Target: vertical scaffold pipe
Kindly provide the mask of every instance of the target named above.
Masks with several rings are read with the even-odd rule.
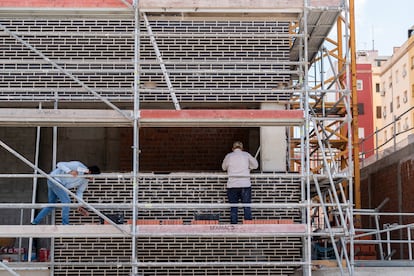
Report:
[[[304,35],[301,41],[302,45],[301,49],[302,53],[299,57],[304,63],[302,68],[303,72],[302,87],[303,91],[302,96],[304,97],[305,123],[302,129],[304,133],[302,136],[301,142],[305,149],[303,154],[305,158],[305,163],[302,169],[302,175],[305,176],[306,192],[305,199],[308,204],[304,211],[306,214],[306,220],[307,226],[306,235],[304,239],[304,259],[306,264],[303,269],[305,276],[311,276],[311,236],[312,232],[311,225],[311,207],[310,184],[310,157],[309,130],[310,126],[309,101],[309,87],[308,44],[307,36],[308,32],[307,23],[308,25],[308,0],[303,0],[303,11],[302,28]]]
[[[132,271],[131,275],[138,275],[138,266],[137,249],[136,222],[138,215],[137,205],[138,197],[138,188],[139,152],[139,129],[138,124],[140,103],[139,94],[139,80],[140,82],[139,73],[140,45],[140,30],[139,25],[140,21],[139,12],[139,0],[134,0],[133,7],[134,5],[134,98],[133,141],[133,197],[132,224],[132,257],[131,255],[132,263]]]

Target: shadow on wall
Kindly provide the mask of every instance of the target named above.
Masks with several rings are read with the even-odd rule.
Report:
[[[221,171],[221,164],[224,157],[227,153],[231,151],[232,143],[236,140],[240,140],[244,142],[246,150],[250,152],[254,155],[259,145],[259,128],[144,128],[140,130],[140,136],[139,140],[141,153],[139,162],[141,171],[155,172],[160,171],[166,172],[177,171]],[[132,168],[132,149],[128,146],[123,146],[120,152],[120,157],[121,171],[130,171]],[[132,145],[132,129],[123,129],[121,135],[121,145]]]

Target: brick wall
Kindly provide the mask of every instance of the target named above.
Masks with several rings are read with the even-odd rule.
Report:
[[[225,155],[231,151],[232,143],[236,140],[242,141],[245,145],[245,150],[254,155],[257,149],[255,143],[254,134],[258,135],[259,129],[243,128],[142,128],[140,131],[140,171],[147,171],[221,171],[221,163]],[[123,146],[120,151],[120,163],[121,171],[130,171],[132,168],[132,147]],[[122,129],[120,134],[121,140],[121,145],[132,145],[132,129]],[[251,149],[249,144],[253,144]]]
[[[29,160],[33,160],[35,152],[34,149],[36,132],[36,128],[0,128],[0,140]],[[16,178],[0,178],[1,203],[29,202],[31,199],[32,183],[32,179]],[[30,174],[34,171],[22,161],[15,157],[8,151],[2,147],[0,147],[0,173],[8,174],[19,173],[26,173]],[[19,224],[22,213],[17,209],[0,209],[0,224]],[[29,219],[29,213],[27,212],[23,214],[23,220],[25,221]]]
[[[363,209],[373,209],[378,207],[385,199],[389,199],[387,203],[382,207],[381,212],[406,213],[414,213],[414,188],[413,184],[414,168],[414,144],[409,144],[408,146],[366,167],[361,170],[361,200]],[[413,216],[381,215],[379,223],[382,230],[384,224],[391,224],[395,223],[400,225],[412,223],[414,222]],[[408,255],[407,244],[402,245],[394,242],[391,247],[395,252],[392,259],[407,259]],[[407,240],[407,230],[402,231],[392,231],[391,236],[392,240]],[[361,216],[363,227],[375,228],[375,224],[374,217],[366,216]],[[384,243],[383,249],[386,255],[386,247]],[[382,234],[382,239],[386,239],[386,235]]]
[[[405,161],[401,163],[401,181],[403,193],[402,194],[402,207],[405,212],[414,212],[414,189],[413,185],[414,181],[414,159],[410,159]],[[406,223],[412,223],[414,222],[414,218],[412,217],[408,217],[403,221]]]
[[[137,244],[137,251],[139,255],[139,261],[146,262],[228,262],[233,261],[254,262],[258,261],[279,262],[287,262],[300,261],[301,238],[283,237],[174,237],[154,237],[152,238],[139,238]],[[126,238],[100,238],[96,239],[80,238],[58,238],[56,242],[57,264],[53,275],[76,276],[74,275],[125,276],[130,275],[130,267],[131,241]],[[190,264],[186,267],[175,266],[152,266],[139,268],[139,275],[160,275],[181,276],[186,275],[190,276],[197,275],[237,275],[241,276],[256,275],[293,275],[296,268],[288,265],[284,266],[252,266],[248,264],[244,265],[224,266],[218,265],[204,266],[194,266]],[[86,265],[73,268],[58,263],[58,262],[82,262]],[[100,262],[105,265],[99,267],[86,264],[90,262]],[[95,252],[100,252],[99,257]]]
[[[137,248],[139,261],[144,263],[159,262],[246,262],[250,261],[285,262],[299,262],[302,257],[302,238],[288,235],[284,237],[273,236],[213,237],[139,237]],[[55,275],[98,275],[125,276],[129,274],[132,238],[55,238]],[[197,203],[212,204],[226,202],[225,185],[226,179],[225,174],[211,173],[202,175],[194,173],[181,176],[174,174],[163,175],[157,174],[141,174],[139,181],[139,189],[138,202],[150,204],[155,203],[184,203],[193,204]],[[141,275],[283,275],[291,275],[295,270],[295,265],[274,265],[265,267],[242,265],[236,268],[218,265],[208,266],[166,266],[140,267]],[[294,175],[252,174],[253,203],[297,203],[301,202],[300,175]],[[113,208],[124,203],[130,203],[132,198],[132,188],[131,179],[114,176],[113,178],[95,179],[85,193],[85,200],[91,204],[98,203],[113,204],[106,209],[99,209],[106,213],[124,213],[126,221],[131,218],[131,211]],[[155,220],[181,219],[184,224],[190,224],[196,213],[212,213],[220,215],[220,222],[229,223],[229,208],[203,209],[192,208],[164,209],[139,208],[138,219]],[[252,208],[254,219],[279,220],[292,219],[298,224],[301,219],[300,208]],[[73,210],[71,217],[71,224],[80,224],[99,223],[98,215],[92,214],[88,217],[82,217]],[[83,263],[76,266],[67,265],[63,262]],[[60,211],[57,211],[57,224],[61,220]],[[100,265],[88,265],[88,261],[100,263]],[[239,210],[239,218],[241,222],[243,210]]]
[[[279,63],[274,61],[289,61],[289,40],[274,37],[274,33],[287,34],[289,29],[289,22],[269,21],[183,21],[167,21],[163,18],[151,21],[153,32],[157,34],[157,45],[164,61],[172,61],[168,66],[169,76],[179,102],[208,102],[213,103],[236,102],[240,103],[289,100],[292,92],[277,93],[273,90],[280,83],[289,83],[291,76],[288,65]],[[75,76],[96,92],[109,100],[133,102],[132,88],[134,79],[133,71],[134,41],[130,34],[134,32],[134,21],[127,17],[121,19],[111,16],[103,18],[74,18],[48,15],[47,18],[2,18],[1,24],[14,33],[31,32],[31,36],[22,38],[28,43],[50,58],[61,63],[62,68],[70,71],[75,70]],[[0,37],[0,44],[6,45],[0,53],[1,58],[7,60],[7,64],[0,64],[0,69],[3,73],[0,77],[0,97],[18,96],[26,100],[54,98],[56,92],[61,100],[97,101],[96,97],[41,59],[34,56],[31,50],[16,43],[9,43],[7,34]],[[171,96],[159,65],[150,64],[157,58],[142,21],[140,43],[140,81],[142,85],[140,92],[140,103],[171,103]],[[239,32],[256,33],[254,37],[246,34],[233,36]],[[175,33],[173,37],[165,39],[171,32]],[[211,37],[211,33],[216,33],[219,37]],[[188,32],[192,32],[195,36],[188,36]],[[216,64],[219,62],[226,62],[229,64]],[[60,37],[64,32],[65,40]],[[26,58],[25,62],[21,62],[21,58]],[[92,17],[86,13],[85,17]]]
[[[172,203],[189,204],[209,204],[226,203],[226,174],[208,173],[200,175],[196,173],[192,174],[141,174],[139,180],[138,202],[149,204],[168,204]],[[299,203],[301,199],[300,186],[300,178],[296,176],[275,177],[271,174],[252,174],[252,203]],[[114,177],[114,178],[97,179],[91,183],[84,195],[84,199],[91,204],[99,203],[106,204],[129,204],[132,199],[132,188],[131,179]],[[229,224],[229,210],[220,208],[214,209],[200,210],[194,207],[187,209],[156,209],[140,210],[138,219],[181,219],[187,224],[193,219],[196,212],[204,212],[220,214],[220,220]],[[301,218],[299,208],[259,209],[255,207],[252,211],[255,219],[292,219],[299,224]],[[79,217],[74,210],[72,223],[77,224],[99,223],[99,218],[94,215],[87,217]],[[125,215],[125,219],[131,219],[131,209],[118,211]],[[114,212],[114,205],[102,210],[104,212]],[[242,220],[242,211],[240,211],[240,220]]]

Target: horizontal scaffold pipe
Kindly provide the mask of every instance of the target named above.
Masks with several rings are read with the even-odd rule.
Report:
[[[242,127],[276,126],[301,125],[304,123],[304,114],[302,110],[267,110],[235,109],[227,110],[223,109],[215,110],[151,110],[147,109],[139,111],[139,123],[140,127]],[[114,126],[121,127],[132,126],[132,111],[123,111],[123,113],[128,115],[131,119],[127,118],[118,112],[114,110],[78,109],[39,109],[17,108],[2,108],[0,111],[0,126],[28,127],[43,126],[80,127],[107,127]]]
[[[213,38],[217,37],[234,38],[246,38],[250,39],[265,38],[293,38],[304,37],[303,34],[272,33],[263,32],[257,33],[242,32],[234,33],[215,33],[193,32],[188,32],[184,33],[157,33],[156,37],[187,37],[196,38],[203,37],[201,38],[209,37]],[[51,32],[46,31],[42,32],[38,31],[29,32],[19,31],[14,34],[21,36],[34,36],[38,35],[47,36],[56,36],[60,38],[65,37],[90,37],[97,38],[102,37],[106,38],[111,37],[128,37],[133,38],[134,34],[132,31],[127,32],[119,32],[115,33],[111,32],[81,32],[83,31],[75,32],[70,31],[66,32],[61,31]],[[149,35],[142,32],[141,37],[145,37]]]
[[[197,69],[188,67],[190,68],[183,69],[169,68],[168,71],[173,73],[177,73],[208,74],[266,74],[271,75],[288,74],[297,75],[303,72],[298,70],[293,70],[259,69],[217,69],[213,68],[209,69]],[[41,68],[37,69],[8,69],[7,72],[12,73],[20,73],[24,74],[31,73],[39,73],[48,74],[58,72],[58,69],[44,69]],[[96,68],[90,68],[88,69],[66,69],[67,72],[72,73],[92,73],[96,72]],[[159,73],[163,70],[155,68],[156,69],[141,69],[141,73]],[[103,69],[102,68],[98,70],[101,74],[108,73],[112,73],[114,69],[113,68]],[[132,69],[116,69],[117,73],[121,74],[126,73],[130,73]]]
[[[174,261],[170,262],[154,262],[150,261],[146,262],[138,262],[134,263],[128,262],[73,262],[74,261],[66,262],[58,262],[54,261],[53,265],[58,267],[60,266],[83,267],[97,266],[100,267],[131,267],[132,265],[136,265],[140,267],[224,267],[228,266],[241,267],[246,266],[253,267],[272,266],[270,267],[285,266],[298,266],[308,264],[310,264],[302,261],[268,261],[270,262],[262,261],[222,261],[214,262],[192,261],[182,261],[178,262]],[[32,263],[28,266],[22,267],[20,264],[19,267],[13,267],[14,270],[30,270],[34,270],[38,268],[44,270],[48,269],[49,262],[44,262],[40,263]]]
[[[208,172],[210,173],[202,172],[182,172],[160,173],[156,173],[140,172],[139,177],[145,178],[149,177],[154,178],[192,178],[196,179],[199,178],[226,178],[228,177],[227,173],[221,172]],[[300,179],[303,177],[299,174],[295,173],[283,173],[279,172],[275,173],[271,172],[267,172],[259,173],[254,172],[250,174],[250,178],[284,178]],[[88,178],[101,179],[112,178],[110,179],[119,178],[119,179],[126,178],[132,178],[132,173],[102,173],[98,175],[91,175],[87,176]],[[0,178],[30,178],[34,177],[43,178],[47,177],[39,174],[0,174]],[[63,177],[63,176],[67,177],[67,175],[58,175]],[[83,176],[77,176],[80,177],[85,177]]]
[[[226,33],[212,32],[208,33],[204,32],[187,32],[185,33],[157,33],[155,37],[176,37],[205,38],[203,37],[213,38],[217,37],[218,38],[222,37],[227,38],[244,38],[248,39],[269,38],[291,38],[306,37],[302,34],[277,33],[257,32],[258,33],[248,32]],[[147,36],[146,34],[142,34],[142,36]]]
[[[354,239],[354,244],[390,244],[388,243],[395,244],[411,244],[412,247],[413,241],[411,240],[395,240],[386,239],[380,240],[370,239],[362,240],[358,239]],[[371,239],[371,236],[370,237]]]
[[[369,236],[376,234],[381,234],[389,232],[397,231],[405,229],[410,229],[414,228],[414,223],[409,223],[411,224],[401,225],[398,224],[394,225],[392,224],[387,226],[389,227],[381,230],[378,230],[376,229],[371,232],[361,233],[363,234],[358,234],[353,237],[356,239],[361,238]],[[385,228],[385,225],[384,226]]]
[[[285,69],[287,70],[263,69],[195,69],[191,68],[185,69],[177,69],[171,68],[167,70],[172,73],[183,74],[187,73],[198,74],[266,74],[270,75],[271,74],[275,75],[284,74],[298,75],[303,71],[295,70],[291,70]],[[158,73],[162,71],[161,69],[141,69],[141,72],[146,73]],[[67,70],[73,72],[78,72],[83,70]],[[124,72],[128,72],[131,70],[124,70]],[[112,72],[109,68],[108,72]],[[121,74],[123,70],[119,70]],[[88,70],[93,72],[93,69]],[[105,69],[100,71],[105,72]],[[27,71],[34,71],[28,69]],[[88,71],[87,69],[83,71]],[[16,72],[19,70],[15,70]],[[41,70],[44,71],[46,70]]]
[[[196,59],[190,60],[175,58],[169,58],[164,60],[164,64],[179,64],[204,65],[208,64],[215,65],[303,65],[307,62],[303,61],[293,61],[281,60],[274,58],[270,59],[254,60],[236,60],[229,58],[226,59],[220,56],[220,59],[214,60],[205,60],[201,58],[198,60]],[[116,65],[120,64],[125,65],[133,65],[133,61],[129,59],[103,60],[89,59],[86,57],[80,61],[62,57],[59,61],[61,65],[74,64],[103,65]],[[23,60],[13,60],[0,58],[0,64],[26,64],[49,65],[50,63],[44,60],[35,59],[28,57]],[[152,64],[157,65],[160,63],[156,60],[150,59],[142,59],[139,64]],[[315,90],[315,92],[324,91],[326,90]],[[337,89],[334,91],[343,91]]]
[[[381,212],[375,211],[373,208],[372,210],[368,209],[354,209],[353,214],[357,215],[374,216],[414,216],[414,213],[412,212]]]
[[[140,209],[193,209],[197,208],[204,209],[220,209],[234,207],[250,207],[260,209],[282,208],[285,209],[296,209],[310,206],[313,207],[318,207],[322,204],[313,203],[310,205],[306,203],[251,203],[247,204],[239,203],[235,204],[225,203],[137,203],[135,206]],[[0,203],[0,209],[28,209],[50,207],[62,207],[66,206],[75,207],[85,206],[84,204],[76,203]],[[99,210],[108,208],[120,210],[129,210],[133,207],[133,203],[93,203],[89,205]],[[326,203],[325,206],[329,206],[336,207],[336,206],[349,207],[349,204],[344,203],[342,204]]]

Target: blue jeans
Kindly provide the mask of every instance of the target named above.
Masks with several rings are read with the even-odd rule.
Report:
[[[47,181],[48,189],[48,203],[56,203],[59,198],[61,203],[70,203],[71,201],[69,196],[66,191],[59,187],[55,184],[49,180]],[[55,207],[47,207],[42,209],[33,221],[32,224],[39,224],[45,216],[49,214]],[[65,206],[63,207],[62,208],[62,224],[64,225],[68,225],[69,223],[69,216],[70,208],[69,206]]]
[[[247,187],[243,188],[228,188],[227,191],[227,195],[229,203],[239,203],[240,199],[242,203],[251,203],[251,187]],[[238,207],[231,207],[231,212],[230,216],[231,220],[231,224],[237,224],[238,222]],[[244,219],[246,220],[250,220],[252,219],[251,208],[249,207],[244,207]]]

